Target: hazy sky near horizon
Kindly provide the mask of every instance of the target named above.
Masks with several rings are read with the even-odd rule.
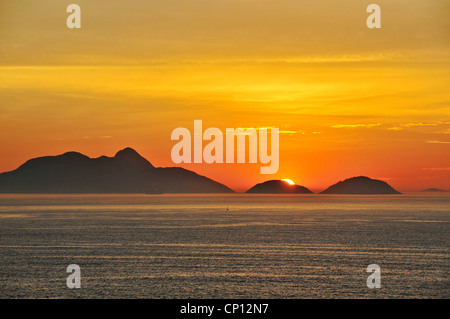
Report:
[[[112,155],[120,149],[130,145],[157,166],[173,166],[169,153],[174,143],[170,138],[172,130],[180,126],[193,130],[194,119],[202,119],[205,127],[276,127],[280,127],[280,171],[274,176],[259,175],[259,165],[193,164],[183,166],[241,190],[268,179],[289,178],[299,184],[315,189],[322,189],[338,180],[357,175],[384,179],[400,190],[414,190],[432,187],[450,188],[450,89],[450,1],[392,0],[388,1],[330,0],[317,1],[285,0],[138,0],[130,2],[116,0],[42,1],[1,1],[0,6],[0,146],[1,152],[0,171],[12,170],[31,157],[59,154],[73,149],[91,156]],[[377,2],[382,8],[382,29],[371,30],[366,27],[366,6]],[[82,29],[76,30],[66,28],[66,8],[72,2],[81,6]]]

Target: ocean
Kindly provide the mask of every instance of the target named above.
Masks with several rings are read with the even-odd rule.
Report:
[[[315,298],[450,298],[449,266],[450,194],[374,195],[256,195],[238,194],[216,195],[0,195],[0,298],[280,298],[284,299]],[[69,289],[65,283],[69,274],[65,271],[70,264],[80,265],[81,273],[81,289]],[[381,273],[381,288],[368,289],[366,282],[369,274],[366,270],[370,264],[380,265]]]

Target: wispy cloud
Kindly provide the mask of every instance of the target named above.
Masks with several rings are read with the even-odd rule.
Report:
[[[247,62],[272,63],[282,63],[301,64],[324,63],[341,63],[377,61],[386,61],[393,60],[400,57],[398,55],[390,54],[384,54],[380,53],[378,54],[354,54],[334,55],[326,56],[328,55],[314,56],[303,56],[295,57],[297,56],[275,58],[261,59],[246,60],[242,60],[242,62]]]
[[[272,129],[277,127],[268,126],[264,126],[266,127],[246,128],[248,127],[230,128],[226,128],[233,130],[234,134],[237,135],[251,135],[253,132],[254,129],[257,132],[262,129],[267,129],[267,132],[270,133]],[[303,135],[307,133],[305,131],[297,130],[285,130],[279,129],[278,133],[281,134],[290,134],[288,135],[299,134]],[[226,129],[223,133],[221,129],[218,133],[221,135],[225,135],[226,133]],[[241,129],[244,131],[235,131],[239,129]],[[198,135],[195,132],[194,135]],[[105,138],[107,137],[102,137]]]
[[[332,128],[366,128],[370,128],[380,126],[383,124],[381,123],[373,123],[371,124],[349,124],[333,125]]]
[[[434,144],[450,144],[450,141],[445,141],[433,140],[429,140],[431,141],[427,141],[427,143]]]
[[[88,136],[84,136],[83,139],[96,139],[94,138],[103,139],[108,139],[114,137],[112,136],[104,136],[94,137]]]
[[[428,122],[430,123],[422,122],[419,122],[415,123],[409,123],[397,124],[394,126],[390,128],[387,129],[392,130],[401,130],[409,128],[418,127],[435,127],[443,125],[447,125],[450,124],[450,122]]]
[[[435,133],[442,134],[450,134],[450,128],[445,130],[437,132]]]
[[[423,168],[423,170],[434,171],[450,171],[450,167],[444,167],[440,168]]]
[[[304,135],[305,133],[305,131],[297,130],[287,130],[279,129],[278,133],[281,134],[287,134],[291,135],[296,134],[300,134]],[[261,129],[267,129],[268,132],[270,132],[272,128],[276,128],[277,127],[268,126],[266,127],[258,127],[254,129],[257,131],[258,131]],[[249,128],[244,128],[244,130],[247,130]]]
[[[437,123],[409,123],[401,125],[404,127],[408,127],[425,126],[437,126],[443,122],[439,122]]]

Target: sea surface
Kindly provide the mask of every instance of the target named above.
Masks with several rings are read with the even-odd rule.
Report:
[[[0,298],[299,298],[450,298],[449,265],[450,195],[446,193],[372,196],[324,195],[251,195],[241,194],[219,195],[0,195]],[[81,269],[81,289],[69,289],[66,285],[68,264],[78,264]],[[368,289],[366,267],[375,263],[381,267],[381,289]]]

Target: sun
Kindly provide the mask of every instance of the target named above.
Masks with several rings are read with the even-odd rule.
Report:
[[[288,179],[282,179],[282,181],[284,181],[291,185],[295,185],[295,184],[292,180]]]

